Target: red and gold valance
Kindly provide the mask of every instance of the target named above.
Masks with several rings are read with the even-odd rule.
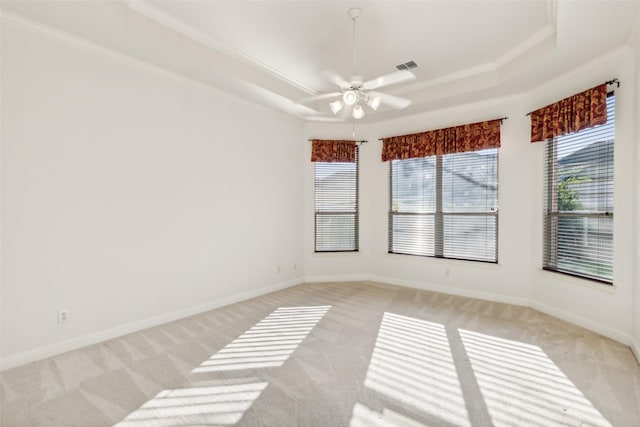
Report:
[[[312,142],[312,147],[311,162],[356,162],[356,142],[349,140],[320,140],[314,139]]]
[[[464,152],[500,147],[500,129],[501,119],[494,120],[423,132],[414,134],[383,138],[382,161],[405,159]]]
[[[563,135],[599,125],[605,124],[607,120],[607,110],[606,103],[607,91],[606,82],[600,85],[534,111],[530,114],[531,120],[531,143],[536,142]]]

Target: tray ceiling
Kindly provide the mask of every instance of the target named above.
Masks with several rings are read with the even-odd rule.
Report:
[[[336,121],[324,101],[302,106],[298,101],[314,93],[335,89],[321,76],[323,70],[334,70],[347,77],[352,75],[351,48],[351,21],[345,12],[356,5],[362,9],[357,32],[357,72],[367,79],[394,71],[396,65],[412,60],[420,66],[413,71],[417,78],[410,83],[389,88],[388,92],[412,99],[412,105],[404,111],[381,110],[367,115],[364,120],[376,121],[429,110],[444,104],[474,102],[483,98],[489,90],[495,96],[506,96],[531,90],[546,80],[627,43],[638,21],[640,2],[632,1],[416,1],[345,2],[341,1],[248,1],[131,0],[122,2],[2,1],[4,19],[22,20],[81,38],[253,101],[307,120]]]

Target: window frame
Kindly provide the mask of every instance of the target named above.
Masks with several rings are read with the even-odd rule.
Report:
[[[402,160],[389,160],[389,197],[388,226],[388,253],[395,255],[403,255],[452,260],[484,263],[489,264],[499,264],[499,148],[495,148],[496,152],[496,191],[498,203],[495,210],[487,212],[445,212],[443,207],[444,179],[443,181],[444,159],[444,155],[461,154],[463,153],[454,153],[442,155],[428,156],[435,158],[435,175],[436,179],[435,188],[435,209],[434,213],[401,212],[393,210],[393,168],[394,162],[404,161]],[[473,259],[457,257],[449,257],[444,255],[444,234],[445,232],[444,221],[445,216],[458,216],[495,217],[495,260],[489,260]],[[396,216],[409,215],[433,216],[434,220],[434,255],[424,255],[411,253],[397,252],[393,252],[393,217]]]
[[[592,211],[582,212],[561,212],[558,206],[558,171],[559,167],[558,150],[558,139],[555,137],[545,140],[543,165],[546,169],[543,174],[543,191],[544,197],[542,245],[542,269],[546,271],[602,284],[613,286],[613,276],[614,260],[612,256],[611,267],[611,280],[602,277],[579,272],[564,268],[558,268],[558,218],[611,218],[612,224],[612,254],[615,240],[614,216],[615,206],[611,205],[611,211],[597,212]],[[615,199],[615,113],[613,119],[614,134],[612,147],[614,159],[612,165],[612,183],[610,197]],[[607,101],[613,96],[613,106],[614,114],[616,102],[614,93],[610,91],[607,95]],[[573,135],[593,129],[589,128],[575,133]],[[553,159],[552,163],[549,159],[550,155]],[[551,181],[554,185],[548,185]],[[554,264],[554,267],[548,264]]]
[[[359,252],[359,235],[360,231],[359,222],[359,171],[360,167],[359,156],[359,145],[355,144],[355,175],[355,211],[319,211],[317,205],[316,199],[318,179],[317,178],[317,167],[318,163],[335,163],[333,162],[314,162],[313,168],[314,174],[314,254],[339,253],[355,253]],[[354,215],[354,249],[338,249],[318,250],[318,216],[344,215],[348,215]]]

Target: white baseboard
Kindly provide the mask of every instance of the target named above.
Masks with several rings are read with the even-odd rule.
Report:
[[[633,339],[630,335],[620,331],[569,313],[552,306],[525,298],[490,293],[427,283],[380,276],[358,275],[325,275],[323,276],[307,276],[286,281],[233,295],[139,321],[130,323],[57,343],[13,354],[0,360],[0,371],[16,367],[121,336],[155,326],[263,295],[272,292],[304,283],[367,281],[371,281],[485,300],[530,307],[550,315],[585,328],[629,346],[640,364],[640,343]]]
[[[301,278],[297,278],[271,285],[221,298],[168,313],[85,335],[60,342],[12,354],[0,360],[0,371],[6,370],[74,350],[145,329],[208,311],[224,306],[263,295],[286,288],[301,284],[305,281]]]
[[[568,322],[582,327],[609,338],[628,346],[632,346],[632,340],[630,335],[616,329],[601,325],[601,324],[590,320],[567,312],[555,307],[536,301],[532,300],[529,304],[530,307],[544,313]]]
[[[312,283],[335,282],[343,282],[365,281],[370,280],[370,276],[360,274],[362,275],[331,275],[309,276],[305,276],[304,281],[306,283]]]
[[[424,282],[405,280],[381,276],[369,276],[368,280],[419,289],[466,297],[509,304],[523,306],[528,306],[529,301],[528,298],[509,296],[461,288],[451,287]]]
[[[640,344],[632,339],[630,335],[616,329],[607,327],[582,317],[571,314],[552,306],[522,297],[516,297],[471,290],[467,289],[451,287],[429,283],[397,279],[389,277],[375,276],[370,276],[367,280],[426,290],[497,302],[529,307],[587,329],[628,346],[630,346],[640,364]]]

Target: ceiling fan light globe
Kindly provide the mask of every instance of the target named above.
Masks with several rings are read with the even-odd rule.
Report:
[[[380,105],[381,99],[379,96],[374,96],[376,97],[370,97],[367,102],[367,103],[373,110],[377,110],[378,109]]]
[[[344,104],[342,100],[338,99],[339,100],[334,101],[329,104],[332,112],[335,115],[343,108]]]
[[[364,110],[361,105],[358,104],[357,103],[353,109],[352,116],[355,119],[361,119],[365,114]]]
[[[346,105],[352,105],[356,103],[357,99],[357,95],[354,90],[349,90],[344,92],[343,96],[343,100]]]

